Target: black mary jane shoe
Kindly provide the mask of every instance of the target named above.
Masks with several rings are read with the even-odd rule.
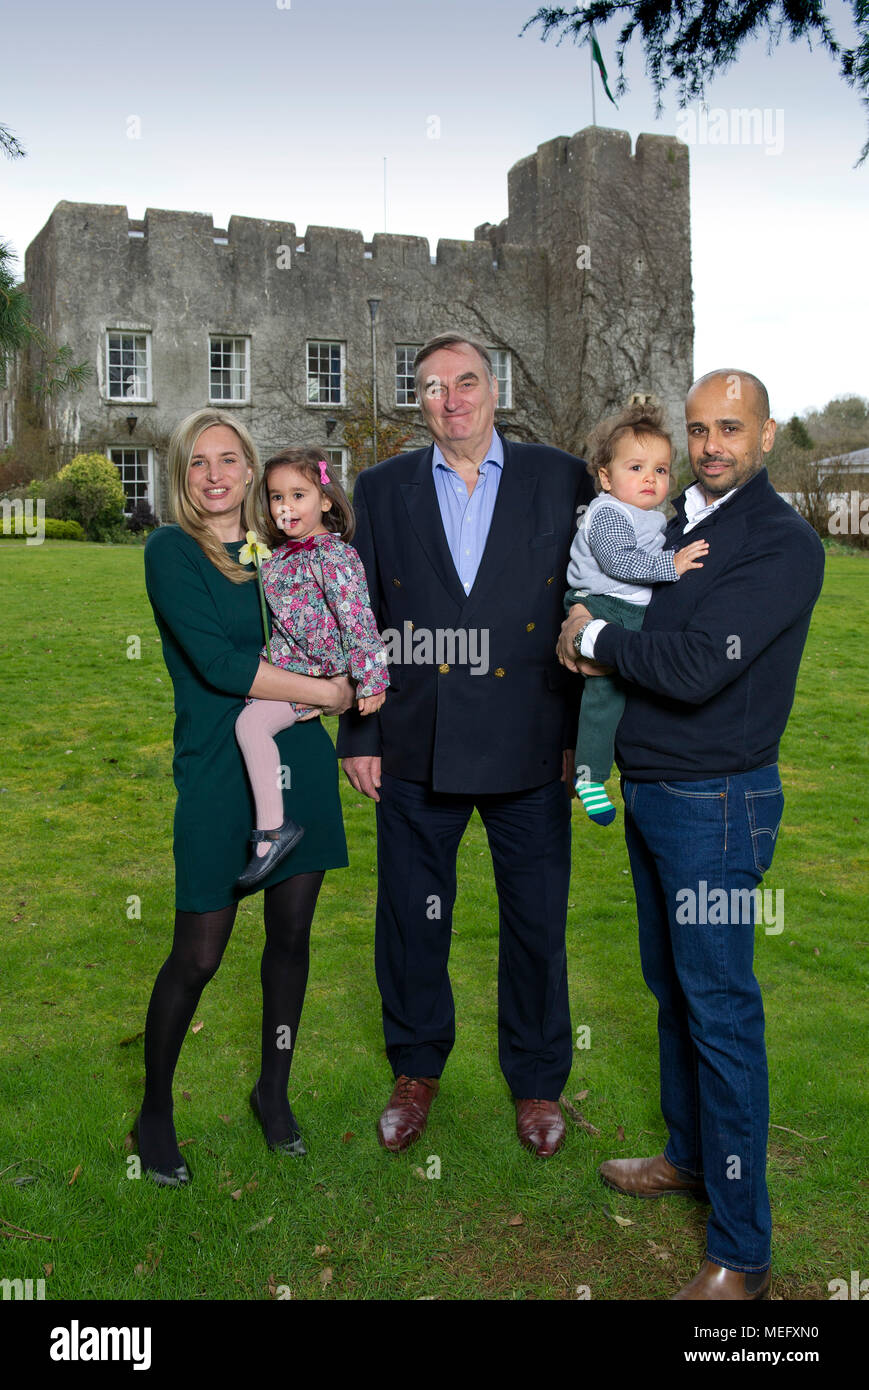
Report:
[[[250,1105],[262,1128],[268,1147],[271,1151],[293,1156],[303,1156],[308,1153],[293,1113],[290,1109],[291,1132],[289,1137],[280,1141],[272,1141],[269,1137],[268,1131],[263,1117],[259,1099],[257,1081],[250,1095]]]
[[[193,1176],[183,1161],[179,1166],[169,1171],[165,1171],[153,1168],[142,1168],[143,1175],[147,1177],[158,1186],[174,1188],[188,1186]],[[140,1119],[140,1113],[135,1119],[132,1131],[141,1157],[141,1144],[139,1131]]]
[[[288,817],[278,829],[265,831],[255,830],[251,836],[251,842],[255,845],[262,842],[269,842],[269,847],[265,855],[261,856],[254,854],[243,873],[237,881],[236,888],[250,891],[264,880],[272,871],[298,844],[305,832],[303,827]]]

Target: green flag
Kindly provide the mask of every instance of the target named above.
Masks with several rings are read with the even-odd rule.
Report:
[[[607,73],[601,52],[599,46],[592,30],[590,31],[592,50],[592,57],[599,70],[603,86],[606,93],[613,105],[617,107],[617,104],[610,91],[607,82]]]

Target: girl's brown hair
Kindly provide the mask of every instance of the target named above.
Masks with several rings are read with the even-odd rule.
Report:
[[[293,467],[316,485],[321,495],[329,499],[332,504],[329,510],[322,512],[322,522],[327,530],[338,534],[339,538],[349,542],[355,533],[355,517],[352,506],[341,484],[334,476],[332,468],[322,449],[310,447],[289,447],[270,458],[264,463],[260,494],[265,533],[270,542],[275,545],[283,544],[288,538],[276,525],[271,515],[269,504],[269,477],[274,470],[283,466]],[[320,468],[324,470],[329,482],[324,485]]]
[[[647,438],[657,438],[668,444],[671,450],[671,467],[674,453],[671,437],[664,426],[664,415],[661,408],[650,403],[630,405],[617,414],[602,421],[593,431],[589,444],[590,457],[587,467],[594,480],[596,489],[601,490],[599,473],[602,468],[608,468],[614,458],[616,445],[628,432],[641,441]]]

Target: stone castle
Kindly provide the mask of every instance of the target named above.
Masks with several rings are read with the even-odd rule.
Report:
[[[678,432],[692,369],[693,326],[690,264],[688,147],[672,137],[639,135],[634,153],[627,132],[589,128],[548,142],[509,170],[509,216],[498,225],[483,224],[469,241],[439,240],[435,257],[422,236],[378,234],[367,244],[358,231],[310,226],[302,238],[293,223],[232,216],[225,231],[214,227],[210,215],[149,209],[141,222],[131,221],[125,207],[60,202],[26,252],[25,281],[36,323],[94,369],[82,392],[64,392],[41,408],[60,445],[58,466],[77,451],[107,452],[121,470],[130,507],[145,500],[162,520],[167,518],[166,443],[178,420],[209,403],[238,414],[265,455],[287,444],[322,444],[347,476],[350,461],[343,430],[376,369],[378,419],[406,426],[409,449],[427,441],[414,401],[411,363],[416,348],[437,332],[455,328],[480,338],[491,348],[499,382],[498,427],[511,438],[540,440],[581,454],[594,423],[637,396],[655,397]],[[14,438],[15,403],[0,398],[0,448]]]

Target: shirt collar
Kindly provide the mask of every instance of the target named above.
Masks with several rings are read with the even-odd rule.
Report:
[[[478,468],[481,474],[490,462],[503,470],[504,461],[504,449],[503,442],[497,431],[493,429],[493,435],[485,458]],[[433,469],[440,467],[454,473],[457,471],[446,460],[436,442],[433,447],[433,454],[432,465]]]
[[[710,514],[736,493],[738,489],[734,488],[720,498],[711,503],[707,502],[702,489],[698,482],[687,489],[684,495],[685,516],[687,521],[693,521]]]

